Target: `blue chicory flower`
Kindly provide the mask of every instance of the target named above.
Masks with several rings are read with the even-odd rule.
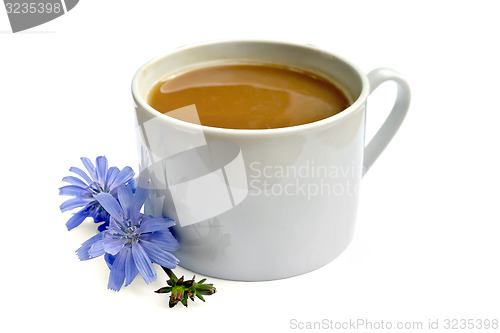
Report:
[[[107,229],[87,240],[76,252],[80,260],[88,260],[104,255],[110,269],[108,288],[115,291],[119,291],[123,284],[128,285],[134,280],[139,272],[147,284],[156,279],[156,272],[152,263],[158,264],[164,267],[172,269],[177,265],[178,259],[168,251],[174,251],[179,248],[179,244],[168,229],[176,223],[168,217],[153,217],[139,213],[145,201],[148,191],[140,185],[134,192],[130,184],[118,187],[117,194],[118,200],[112,195],[108,193],[99,193],[94,195],[95,198],[110,215],[109,225]]]
[[[95,167],[89,158],[83,157],[81,159],[88,172],[88,174],[78,167],[73,167],[69,170],[82,178],[68,176],[63,178],[63,181],[71,184],[60,188],[60,195],[69,195],[74,197],[64,202],[60,207],[61,211],[63,212],[77,208],[84,207],[77,212],[67,221],[66,225],[69,231],[78,226],[88,217],[92,217],[95,223],[105,222],[98,227],[99,231],[103,231],[109,223],[109,214],[96,199],[96,195],[100,193],[109,193],[116,198],[118,186],[129,183],[135,186],[134,179],[134,171],[128,166],[120,170],[116,167],[112,167],[108,168],[108,162],[105,156],[97,156]]]

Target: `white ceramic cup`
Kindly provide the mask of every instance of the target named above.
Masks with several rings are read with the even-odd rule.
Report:
[[[144,209],[147,214],[170,216],[178,221],[173,231],[180,243],[180,248],[175,254],[180,260],[180,266],[204,275],[226,279],[252,281],[286,278],[314,270],[332,261],[348,246],[353,235],[361,178],[391,140],[406,115],[410,100],[410,90],[405,80],[395,71],[385,68],[376,69],[366,75],[351,63],[335,55],[310,46],[268,41],[221,41],[179,48],[168,54],[152,60],[141,67],[133,78],[132,91],[136,107],[138,135],[141,155],[140,175],[150,178],[151,190]],[[338,114],[316,122],[286,128],[249,130],[217,128],[181,121],[158,112],[147,104],[147,95],[155,84],[168,76],[191,69],[221,63],[268,63],[297,68],[320,75],[337,84],[352,100],[352,105]],[[374,89],[385,81],[394,81],[398,88],[395,104],[384,124],[369,143],[365,143],[365,122],[367,98]],[[187,106],[182,112],[191,112],[196,119],[196,106]]]

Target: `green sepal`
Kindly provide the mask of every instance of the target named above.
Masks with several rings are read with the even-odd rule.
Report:
[[[168,293],[172,291],[172,287],[164,287],[162,288],[161,288],[155,291],[155,293]]]
[[[186,307],[188,306],[188,298],[194,301],[195,296],[204,302],[206,301],[202,295],[211,295],[216,292],[216,288],[211,284],[205,284],[206,279],[203,279],[198,282],[195,282],[195,275],[192,279],[184,281],[184,276],[177,278],[173,271],[162,266],[163,269],[169,277],[167,281],[168,287],[163,287],[156,291],[156,293],[166,293],[171,292],[169,303],[169,307],[173,307],[180,302],[180,303]]]

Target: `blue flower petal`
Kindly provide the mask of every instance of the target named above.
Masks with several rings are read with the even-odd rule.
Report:
[[[112,184],[109,184],[110,190],[112,190],[116,187],[120,185],[124,184],[131,180],[134,176],[134,172],[131,167],[126,166],[119,172]]]
[[[138,231],[141,233],[148,233],[162,230],[166,229],[175,225],[175,221],[173,219],[166,217],[154,217],[149,219],[142,222],[140,226]]]
[[[141,209],[144,204],[147,197],[148,191],[145,187],[140,187],[140,186],[136,188],[134,196],[129,209],[130,214],[130,218],[134,220],[138,220],[139,218]]]
[[[104,184],[106,183],[106,179],[108,167],[108,162],[105,156],[100,156],[96,158],[96,168],[97,180],[100,184]]]
[[[84,208],[82,209],[76,213],[67,221],[66,226],[68,230],[68,231],[78,226],[89,216],[89,211]]]
[[[75,186],[78,186],[84,189],[85,189],[89,186],[85,182],[78,178],[73,176],[66,176],[61,180]]]
[[[115,180],[120,171],[117,167],[110,167],[108,170],[106,177],[106,181],[108,185],[108,189],[111,183],[112,184]]]
[[[104,242],[104,251],[112,255],[116,255],[124,246],[124,241],[120,238],[118,239],[115,238],[111,239],[105,239]]]
[[[149,241],[153,243],[163,250],[172,251],[177,251],[179,248],[179,244],[170,231],[166,229],[167,230],[162,230],[157,232],[145,234],[141,235],[141,240]]]
[[[127,248],[123,250],[126,254],[127,256],[125,264],[125,273],[126,281],[125,286],[127,286],[134,280],[138,273],[139,272],[134,261],[131,248]]]
[[[107,193],[99,193],[93,196],[109,214],[118,221],[122,221],[124,217],[122,208],[118,202],[111,194]]]
[[[172,269],[175,268],[179,260],[174,256],[168,252],[163,250],[151,242],[148,242],[141,239],[140,243],[147,255],[151,261],[164,267]]]
[[[115,291],[119,291],[121,288],[125,279],[125,262],[128,255],[124,252],[119,252],[116,256],[111,269],[109,278],[108,283],[108,289]]]
[[[93,245],[97,242],[102,240],[103,233],[100,233],[95,235],[83,243],[82,244],[80,248],[76,251],[76,253],[79,259],[83,261],[84,260],[92,259],[93,258],[89,255],[89,251],[92,246]]]
[[[105,240],[102,239],[95,242],[93,243],[88,252],[90,257],[93,258],[95,258],[105,254],[104,246]],[[100,233],[100,235],[104,234],[105,233]]]
[[[156,280],[156,273],[150,259],[142,247],[139,243],[134,243],[132,246],[132,254],[136,267],[146,283],[150,283]]]
[[[119,221],[113,218],[110,218],[110,219],[107,231],[109,235],[122,235],[124,230],[128,227],[122,222],[124,221]]]
[[[117,191],[118,199],[121,205],[124,209],[125,216],[126,218],[130,218],[130,214],[131,204],[133,200],[134,195],[133,195],[131,186],[126,185],[122,185],[118,187]]]
[[[63,212],[87,205],[88,203],[92,201],[92,198],[85,199],[77,198],[71,198],[64,202],[60,205],[60,210]]]
[[[93,182],[89,176],[81,169],[77,167],[72,167],[68,170],[78,175],[83,178],[88,185],[92,184]]]
[[[83,196],[87,194],[88,192],[86,189],[79,186],[73,185],[69,185],[59,188],[59,195],[74,196]]]
[[[88,172],[93,181],[97,182],[97,174],[95,168],[95,167],[91,161],[91,160],[86,157],[82,157],[81,160]]]
[[[135,178],[130,179],[127,183],[132,188],[134,193],[135,193],[135,190],[137,186],[136,187],[136,183]]]
[[[112,265],[113,265],[115,258],[115,256],[113,256],[108,253],[107,252],[104,256],[104,259],[109,269],[111,269]]]
[[[99,225],[97,229],[99,232],[103,232],[104,231],[108,228],[109,224],[109,221],[108,221],[104,219],[105,222]],[[94,222],[98,223],[101,221],[95,221]]]

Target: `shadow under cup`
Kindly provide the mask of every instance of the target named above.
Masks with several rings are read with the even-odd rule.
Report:
[[[204,275],[233,280],[257,281],[284,278],[308,272],[320,267],[335,259],[348,245],[352,237],[357,208],[359,187],[363,172],[365,109],[369,88],[366,76],[349,63],[331,54],[312,47],[283,43],[259,41],[225,41],[185,47],[149,62],[139,69],[132,82],[132,91],[136,107],[138,140],[141,154],[140,175],[150,180],[150,191],[145,207],[145,214],[173,217],[177,222],[173,230],[181,248],[173,254],[180,260],[180,266]],[[155,110],[146,103],[148,94],[155,84],[170,74],[196,67],[229,61],[256,62],[281,65],[319,74],[332,82],[352,98],[353,104],[337,115],[315,122],[286,128],[248,130],[207,127],[174,119]]]

